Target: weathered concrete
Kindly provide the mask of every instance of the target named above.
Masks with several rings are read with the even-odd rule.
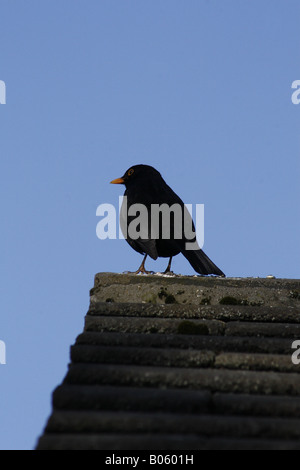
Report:
[[[186,388],[194,390],[208,390],[214,392],[218,391],[223,392],[283,395],[288,394],[292,396],[296,396],[300,395],[300,374],[296,373],[279,373],[271,371],[258,371],[199,368],[193,368],[163,367],[128,365],[100,364],[86,364],[78,363],[71,366],[66,378],[66,383],[72,384],[104,385],[145,387],[162,388]]]
[[[258,306],[265,305],[271,307],[280,306],[300,306],[300,280],[252,278],[222,278],[191,276],[146,275],[100,273],[95,276],[95,284],[91,292],[91,310],[97,302],[140,303],[149,303],[156,304],[175,303],[191,305],[220,305],[220,302],[236,302],[242,305]]]
[[[143,335],[129,333],[125,333],[100,332],[102,333],[89,331],[79,335],[77,339],[77,344],[86,344],[118,347],[118,346],[162,348],[197,349],[201,350],[206,349],[217,351],[227,351],[275,354],[287,354],[290,358],[291,350],[291,338],[269,338],[237,336],[221,336],[199,335],[184,335],[174,334],[170,335],[154,334],[156,333]]]
[[[177,414],[165,412],[149,413],[124,411],[117,413],[109,411],[98,412],[80,411],[55,411],[48,422],[48,431],[67,433],[71,432],[82,433],[105,433],[108,429],[113,433],[123,432],[128,434],[133,430],[137,432],[154,434],[158,433],[173,434],[200,434],[206,437],[221,435],[229,437],[250,438],[257,438],[263,434],[267,439],[288,437],[296,440],[300,438],[300,419],[294,419],[291,423],[284,418],[247,417],[200,414],[194,415],[181,413]]]
[[[71,349],[71,361],[68,372],[63,382],[53,393],[53,411],[36,448],[43,450],[59,449],[150,450],[240,450],[244,449],[300,450],[300,366],[291,361],[293,340],[300,339],[300,281],[281,279],[233,279],[151,275],[147,276],[103,273],[96,275],[84,328]]]
[[[138,317],[146,317],[191,319],[199,319],[227,321],[232,320],[243,321],[300,323],[300,306],[295,305],[286,307],[254,306],[248,306],[224,305],[205,306],[174,304],[162,304],[154,305],[150,303],[116,303],[96,302],[88,311],[88,316],[101,316]]]
[[[61,433],[58,438],[57,434],[49,433],[41,437],[39,443],[38,450],[121,450],[133,450],[134,442],[134,450],[182,450],[254,450],[300,450],[300,443],[298,439],[294,440],[265,439],[259,438],[249,439],[218,437],[209,437],[205,438],[200,435],[196,436],[192,434],[171,434],[158,433],[154,434],[130,433],[104,433],[100,434],[84,433]]]

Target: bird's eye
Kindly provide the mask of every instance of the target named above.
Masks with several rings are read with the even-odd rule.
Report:
[[[128,172],[128,176],[130,176],[134,173],[134,169],[130,169]]]

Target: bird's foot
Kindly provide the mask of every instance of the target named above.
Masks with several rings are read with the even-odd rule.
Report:
[[[167,267],[163,274],[167,274],[171,273],[169,274],[174,274],[171,270],[172,256],[169,258],[169,262]]]
[[[132,274],[143,274],[147,275],[148,274],[154,274],[154,271],[149,271],[144,268],[145,267],[140,267],[137,271]]]
[[[133,272],[125,272],[128,274],[156,274],[152,271],[147,271],[145,268],[145,262],[147,257],[147,253],[144,258],[142,263],[137,271]]]
[[[135,275],[142,274],[146,274],[144,275],[151,274],[155,274],[154,271],[147,271],[144,266],[140,266],[138,270],[133,272],[129,271],[125,271],[124,274],[137,274]]]
[[[154,272],[152,271],[147,271],[145,268],[145,262],[147,257],[147,253],[144,258],[142,263],[139,268],[136,272],[133,272],[133,274],[154,274]]]
[[[144,275],[151,274],[155,274],[154,271],[148,271],[144,269],[138,269],[138,270],[134,272],[130,271],[125,271],[124,274],[136,274],[136,275],[140,274]]]
[[[175,276],[174,272],[169,269],[166,269],[162,274],[166,275]]]

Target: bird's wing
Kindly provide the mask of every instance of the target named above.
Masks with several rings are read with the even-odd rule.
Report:
[[[139,253],[144,255],[145,254],[149,255],[152,259],[157,260],[158,256],[156,245],[156,237],[151,238],[151,227],[148,219],[147,229],[146,227],[147,233],[143,233],[143,236],[136,239],[132,236],[130,229],[130,225],[136,218],[127,214],[127,209],[126,205],[122,206],[120,216],[120,222],[121,230],[125,239],[132,248]]]
[[[137,240],[127,239],[127,241],[132,248],[136,251],[142,254],[146,254],[150,256],[150,257],[155,260],[159,257],[158,256],[156,245],[156,241],[151,239],[147,240],[139,239]]]

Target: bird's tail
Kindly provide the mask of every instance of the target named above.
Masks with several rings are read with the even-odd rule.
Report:
[[[198,250],[184,250],[183,254],[197,273],[205,275],[212,274],[220,276],[225,277],[225,275],[209,258],[204,252],[204,251],[200,249]]]

